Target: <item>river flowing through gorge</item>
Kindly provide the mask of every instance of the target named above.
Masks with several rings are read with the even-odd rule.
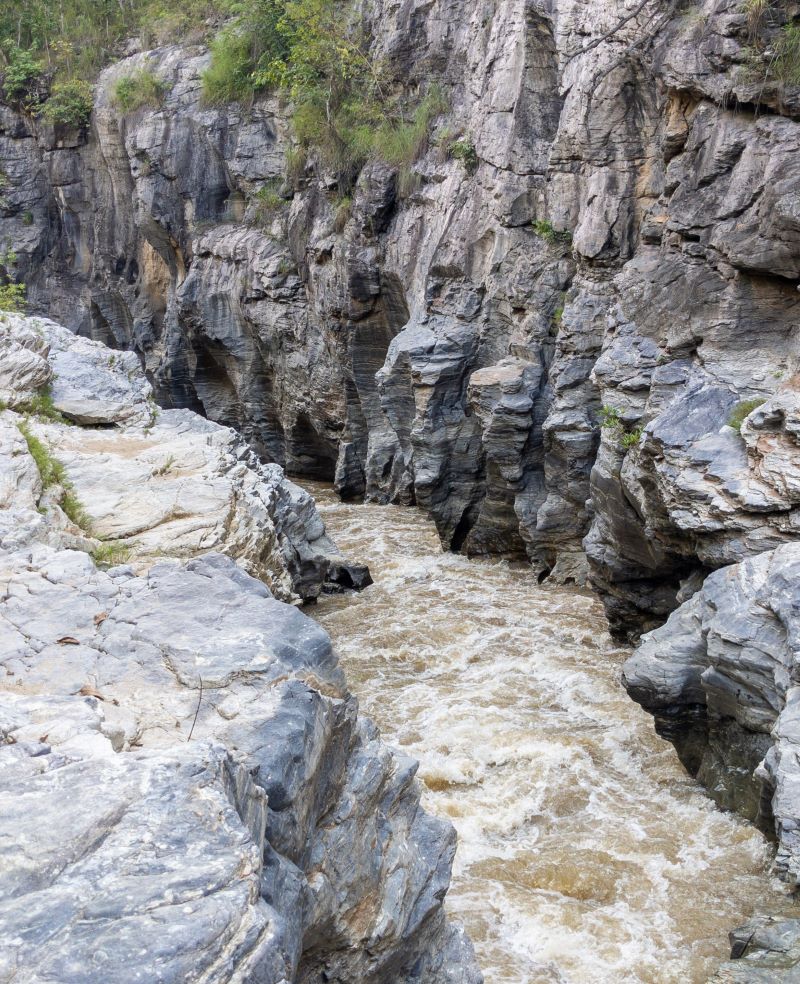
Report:
[[[526,565],[442,553],[433,524],[413,508],[341,504],[328,486],[310,485],[329,530],[348,557],[369,563],[376,584],[359,595],[325,596],[311,612],[330,634],[362,709],[377,722],[387,742],[419,760],[425,808],[454,822],[460,839],[447,908],[472,936],[488,984],[688,984],[705,981],[728,956],[727,932],[757,911],[776,914],[790,907],[783,888],[769,874],[770,848],[748,823],[718,810],[681,768],[671,746],[654,736],[651,719],[627,697],[619,682],[620,666],[628,652],[610,639],[600,603],[586,590],[540,586]]]

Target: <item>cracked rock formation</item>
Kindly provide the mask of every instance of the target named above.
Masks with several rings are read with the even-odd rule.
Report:
[[[334,481],[341,496],[420,505],[430,513],[446,549],[527,555],[541,579],[592,584],[603,599],[613,633],[632,640],[667,620],[677,637],[648,637],[631,670],[632,693],[653,711],[689,766],[714,784],[721,799],[769,826],[783,794],[773,729],[788,711],[790,687],[769,662],[788,660],[783,632],[756,610],[724,660],[698,630],[732,578],[749,599],[757,565],[784,557],[798,538],[798,402],[800,391],[800,87],[778,81],[770,70],[779,33],[798,14],[794,4],[770,4],[758,47],[741,0],[702,0],[689,4],[620,0],[369,0],[361,5],[376,55],[411,99],[435,82],[449,102],[409,175],[376,160],[366,164],[344,209],[333,180],[313,162],[288,175],[292,109],[267,93],[245,105],[206,106],[201,99],[206,48],[173,46],[131,55],[106,70],[97,83],[91,124],[80,130],[49,126],[0,106],[0,154],[8,180],[0,207],[0,238],[13,242],[32,309],[142,362],[162,412],[150,434],[172,422],[174,463],[147,481],[152,489],[183,487],[179,414],[189,409],[241,433],[261,462],[275,462],[294,474]],[[163,105],[122,113],[112,104],[115,82],[146,65],[166,86]],[[96,481],[82,451],[48,423],[41,432],[59,444],[74,482]],[[750,633],[768,632],[754,678],[747,678]],[[784,931],[759,925],[752,935],[763,953]],[[737,705],[728,683],[743,674],[752,702]],[[474,151],[474,168],[453,157],[454,139]],[[277,187],[279,204],[260,209],[258,191]],[[19,366],[20,387],[37,368],[26,354]],[[144,455],[155,472],[169,457],[151,448]],[[663,665],[655,678],[646,676],[657,644]],[[270,467],[247,459],[254,475]],[[186,529],[187,556],[198,546]],[[109,509],[96,522],[117,522]]]
[[[30,982],[186,981],[319,984],[326,982],[479,984],[482,979],[464,934],[446,921],[443,909],[455,846],[454,828],[420,810],[414,761],[386,749],[371,722],[359,718],[326,633],[297,608],[274,597],[266,582],[293,599],[299,583],[299,532],[309,557],[320,557],[304,523],[317,516],[307,495],[295,500],[276,466],[261,466],[234,432],[180,410],[153,416],[135,356],[120,356],[40,319],[6,318],[2,325],[4,397],[17,408],[0,412],[0,785],[5,807],[0,824],[0,979]],[[132,542],[135,564],[99,564],[98,529]],[[176,487],[163,496],[153,469],[170,447],[175,457]],[[66,470],[60,486],[43,487],[44,445]],[[182,506],[160,525],[150,522],[166,497]],[[67,504],[64,491],[83,497],[92,527]],[[250,516],[218,527],[214,512],[224,500],[230,513]],[[133,483],[143,504],[137,522],[125,488]],[[55,409],[93,424],[82,427],[54,421]],[[280,495],[296,529],[281,526]],[[201,487],[208,487],[206,509],[197,506]],[[156,562],[153,533],[163,527]],[[52,379],[50,403],[40,388]],[[326,568],[316,561],[316,587]],[[207,542],[229,554],[201,550]]]
[[[235,559],[245,570],[262,580],[284,601],[314,600],[322,590],[364,586],[370,579],[365,567],[347,564],[328,536],[309,494],[286,479],[278,465],[264,465],[235,432],[186,410],[159,411],[134,353],[111,351],[100,343],[84,339],[47,320],[6,315],[0,326],[0,396],[12,410],[31,411],[26,420],[6,413],[0,420],[6,442],[23,448],[19,424],[35,439],[42,441],[59,464],[86,520],[84,531],[69,521],[52,490],[40,489],[60,526],[113,558],[129,560],[139,572],[162,556],[191,557],[216,549]]]
[[[650,632],[624,667],[623,681],[631,697],[654,715],[657,733],[672,742],[687,770],[698,778],[721,807],[739,812],[778,839],[775,869],[795,890],[800,884],[800,681],[800,543],[791,543],[714,572],[691,598],[673,613],[663,626]],[[732,935],[733,956],[743,956],[753,938],[757,939],[746,962],[767,968],[763,977],[732,965],[721,979],[735,981],[794,979],[779,972],[797,967],[800,920],[786,920],[778,926],[758,918]]]
[[[98,81],[92,124],[82,130],[47,127],[4,107],[0,111],[0,148],[9,182],[0,214],[0,235],[14,243],[33,307],[82,334],[140,355],[161,405],[196,410],[241,432],[262,459],[284,465],[290,473],[335,481],[341,495],[418,504],[431,512],[445,547],[472,552],[527,553],[542,578],[593,583],[604,598],[614,632],[632,637],[658,623],[712,571],[796,536],[791,503],[764,478],[755,445],[726,425],[740,403],[792,399],[797,388],[800,230],[797,217],[800,90],[775,82],[754,52],[747,18],[737,0],[704,0],[690,8],[652,3],[498,0],[391,3],[372,0],[363,7],[377,56],[410,91],[437,82],[449,103],[408,179],[377,160],[363,168],[347,210],[339,207],[328,177],[312,166],[285,179],[291,108],[264,94],[250,106],[207,106],[201,100],[201,76],[210,55],[200,46],[137,53],[108,68]],[[111,99],[116,80],[146,64],[167,86],[163,106],[120,113]],[[791,12],[778,5],[764,25],[766,52]],[[475,149],[475,167],[465,168],[448,150],[455,137]],[[256,193],[271,181],[280,187],[279,204],[260,210]]]

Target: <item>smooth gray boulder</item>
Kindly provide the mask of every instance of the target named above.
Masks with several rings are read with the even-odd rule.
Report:
[[[260,890],[266,797],[242,765],[236,765],[224,749],[201,741],[166,752],[82,755],[75,744],[59,744],[54,733],[62,729],[67,704],[94,704],[90,698],[39,701],[5,694],[0,701],[4,747],[0,751],[0,789],[5,803],[0,848],[3,891],[0,922],[4,943],[0,957],[0,979],[21,981],[100,982],[217,980],[259,981],[287,979],[288,966],[276,943],[276,915],[264,901]]]
[[[13,946],[4,952],[3,980],[126,980],[287,982],[328,980],[378,982],[408,981],[478,983],[481,979],[464,934],[447,924],[442,906],[455,847],[454,829],[420,810],[414,762],[388,751],[369,722],[360,721],[325,632],[296,608],[271,598],[267,588],[221,554],[210,554],[189,562],[163,561],[138,578],[128,566],[100,572],[84,552],[57,550],[36,542],[0,554],[3,601],[0,613],[0,773],[10,806],[0,822],[0,849],[7,860],[0,871],[0,925]]]

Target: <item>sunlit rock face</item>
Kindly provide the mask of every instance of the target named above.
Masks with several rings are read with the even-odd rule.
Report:
[[[211,550],[225,552],[285,602],[313,601],[323,590],[362,587],[370,581],[365,567],[348,563],[328,537],[310,494],[286,479],[280,466],[263,463],[236,432],[187,410],[159,410],[135,353],[114,351],[98,342],[82,338],[46,319],[6,314],[0,324],[0,399],[13,412],[1,420],[7,443],[21,445],[20,425],[58,461],[86,519],[83,530],[74,526],[45,487],[42,491],[50,508],[50,519],[74,536],[142,571],[164,556],[191,558]]]
[[[144,443],[132,457],[53,422],[32,425],[56,446],[103,535],[140,540],[143,578],[168,529],[183,561],[193,562],[201,548],[224,552],[283,598],[315,598],[331,563],[312,507],[273,470],[334,482],[341,497],[419,505],[429,512],[446,549],[527,557],[540,578],[595,586],[616,636],[633,638],[673,617],[666,678],[689,688],[677,696],[630,675],[632,693],[663,718],[686,763],[749,815],[769,821],[761,790],[774,789],[771,807],[780,824],[785,739],[767,734],[789,720],[766,675],[752,690],[776,717],[747,721],[715,691],[693,611],[765,553],[781,558],[798,535],[798,342],[800,89],[771,83],[753,50],[740,0],[705,0],[690,6],[576,0],[369,0],[362,5],[376,55],[411,93],[437,83],[449,104],[408,176],[375,160],[363,168],[346,209],[331,178],[313,164],[286,180],[292,132],[289,108],[267,94],[247,106],[208,107],[201,99],[206,48],[173,46],[131,56],[108,68],[98,81],[92,123],[83,130],[45,127],[0,106],[0,152],[7,181],[0,210],[0,240],[13,242],[32,310],[116,351],[121,367],[143,366],[161,415],[147,423],[145,383],[97,388],[104,409],[59,402],[73,422],[91,426],[124,407]],[[15,549],[47,526],[57,546],[92,547],[41,494],[16,428],[0,435],[13,463],[0,487],[25,509],[2,532]],[[121,115],[111,97],[116,80],[146,64],[167,84],[163,105]],[[14,400],[44,372],[36,339],[25,344],[9,393]],[[249,517],[262,508],[282,509],[285,540],[253,538]],[[281,202],[264,211],[253,196],[270,181]],[[241,494],[250,505],[229,524],[223,505]],[[474,168],[450,152],[456,138],[474,149]],[[133,509],[125,489],[141,480],[149,495]],[[163,525],[163,507],[175,491],[183,511]],[[223,756],[202,765],[215,778],[229,768]],[[649,636],[636,659],[644,668],[656,645]],[[771,6],[773,41],[787,11]],[[771,928],[758,925],[750,937],[769,943]],[[197,436],[207,441],[202,456],[186,448]]]
[[[0,324],[0,780],[4,809],[0,827],[0,977],[32,982],[239,981],[257,984],[335,980],[391,984],[397,980],[473,984],[482,980],[465,934],[446,920],[443,907],[455,848],[454,828],[420,809],[415,760],[389,751],[369,720],[360,718],[327,635],[296,604],[328,587],[369,578],[365,568],[349,565],[331,542],[310,495],[286,480],[279,466],[260,462],[237,433],[186,410],[157,410],[136,356],[80,337],[45,319],[4,315]]]

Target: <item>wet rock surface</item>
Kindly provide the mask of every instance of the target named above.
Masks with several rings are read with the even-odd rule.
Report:
[[[800,544],[792,543],[712,573],[694,596],[671,614],[665,625],[648,634],[625,666],[622,679],[630,695],[654,715],[657,732],[674,744],[686,768],[700,779],[721,807],[739,812],[777,838],[776,871],[795,889],[800,875],[800,841],[797,836],[800,801],[798,794],[800,727],[797,680],[797,638],[800,625]],[[733,956],[775,975],[771,978],[736,971],[722,980],[793,980],[778,973],[797,964],[797,921],[788,920],[779,927],[757,921],[733,934]]]

